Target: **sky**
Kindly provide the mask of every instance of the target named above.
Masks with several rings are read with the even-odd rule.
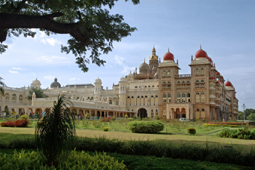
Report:
[[[239,110],[244,109],[241,107],[244,103],[246,107],[255,109],[255,45],[255,0],[217,0],[210,1],[200,0],[141,0],[140,4],[134,5],[129,1],[119,0],[110,12],[113,14],[119,14],[123,15],[126,23],[138,29],[129,36],[122,39],[122,41],[113,43],[114,49],[106,55],[101,55],[101,59],[106,61],[105,66],[89,65],[89,70],[86,74],[80,70],[75,62],[75,55],[69,54],[61,53],[61,44],[65,45],[70,36],[68,35],[54,35],[48,36],[43,33],[38,31],[35,38],[13,37],[8,37],[4,44],[8,45],[7,51],[0,55],[0,76],[8,87],[19,87],[30,86],[33,80],[38,79],[41,83],[43,88],[48,88],[56,76],[60,85],[94,83],[96,78],[101,78],[104,88],[112,89],[112,84],[118,84],[119,79],[139,67],[144,60],[148,63],[153,46],[155,46],[157,55],[162,59],[168,48],[178,62],[181,69],[179,74],[190,74],[190,66],[191,58],[201,46],[212,59],[221,75],[232,83],[236,90],[236,96],[239,101]]]

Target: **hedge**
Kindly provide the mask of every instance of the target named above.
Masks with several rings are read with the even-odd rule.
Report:
[[[158,133],[164,129],[164,124],[162,122],[156,121],[132,121],[128,123],[128,129],[129,129],[134,133]]]

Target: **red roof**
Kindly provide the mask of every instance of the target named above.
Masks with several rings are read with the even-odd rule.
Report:
[[[218,80],[216,83],[217,84],[219,84]]]
[[[204,50],[200,49],[196,52],[195,57],[196,58],[206,58],[207,56],[207,54]]]
[[[209,79],[216,79],[213,77],[209,77]]]
[[[211,58],[207,56],[206,58],[211,62],[209,63],[212,63],[212,59]]]
[[[220,73],[218,72],[216,72],[216,75],[220,75]]]
[[[227,86],[229,86],[233,87],[232,83],[230,81],[226,81],[224,85]]]
[[[163,60],[165,61],[166,60],[170,60],[174,61],[174,55],[172,53],[168,52],[163,56]]]

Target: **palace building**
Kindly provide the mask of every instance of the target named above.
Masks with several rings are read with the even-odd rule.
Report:
[[[45,98],[38,98],[33,93],[32,100],[28,100],[27,97],[32,87],[40,88],[41,84],[37,79],[32,82],[31,86],[22,88],[16,88],[4,87],[5,91],[5,96],[0,96],[0,108],[2,112],[7,110],[27,114],[33,113],[40,114],[53,106],[53,103],[59,94],[65,94],[71,100],[74,105],[72,111],[78,115],[89,113],[93,117],[99,117],[110,116],[123,117],[127,114],[128,116],[149,117],[155,117],[156,115],[170,119],[178,119],[182,117],[189,119],[226,120],[236,120],[238,113],[238,100],[236,97],[236,92],[234,87],[230,81],[225,81],[224,78],[216,68],[212,60],[201,47],[195,54],[195,57],[191,56],[191,62],[190,64],[191,74],[179,74],[179,66],[172,53],[168,51],[163,57],[163,61],[161,63],[154,47],[148,64],[144,61],[139,68],[139,73],[136,69],[124,77],[121,77],[118,84],[113,84],[112,89],[103,88],[101,79],[97,78],[93,84],[76,84],[63,86],[55,79],[48,89],[43,89],[44,93],[49,97]]]

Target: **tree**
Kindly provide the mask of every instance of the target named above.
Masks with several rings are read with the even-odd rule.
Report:
[[[70,111],[69,107],[72,107],[73,104],[63,95],[58,95],[58,98],[53,107],[51,113],[47,112],[45,117],[38,121],[35,132],[35,141],[38,148],[41,152],[47,159],[46,164],[49,166],[53,166],[57,167],[59,162],[60,161],[64,161],[63,159],[68,157],[68,152],[72,149],[74,142],[76,133],[75,128],[75,123],[74,114]]]
[[[36,98],[44,98],[49,97],[45,94],[44,94],[43,90],[39,88],[35,87],[33,87],[29,90],[29,94],[26,98],[29,100],[32,100],[32,96],[34,92],[36,96]]]
[[[255,113],[252,113],[246,118],[251,121],[255,121]]]
[[[48,35],[56,33],[57,34],[69,34],[72,36],[68,41],[66,46],[61,45],[61,52],[66,52],[67,54],[71,52],[75,55],[77,64],[82,71],[87,72],[88,70],[87,64],[91,62],[96,64],[99,66],[104,65],[105,61],[100,59],[99,57],[102,53],[106,54],[113,49],[113,41],[121,41],[122,38],[129,35],[137,29],[134,27],[130,27],[124,20],[123,16],[118,14],[112,15],[109,11],[115,4],[119,0],[51,0],[53,1],[45,0],[0,0],[0,53],[2,53],[6,50],[7,46],[1,43],[6,40],[6,36],[18,36],[22,34],[26,37],[28,36],[33,37],[37,33],[31,30],[31,28],[37,28],[44,32]],[[133,4],[138,4],[140,0],[132,0]],[[90,53],[89,57],[85,57],[87,53]]]
[[[0,92],[3,96],[4,95],[4,91],[3,87],[0,87]],[[0,77],[0,85],[3,86],[5,85],[1,80],[4,78]]]

